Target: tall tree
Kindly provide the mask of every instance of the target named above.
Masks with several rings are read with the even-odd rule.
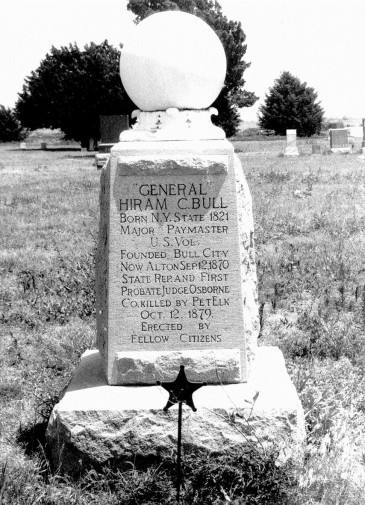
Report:
[[[223,15],[221,7],[217,1],[205,0],[129,0],[127,8],[136,15],[136,23],[156,12],[168,10],[178,10],[194,14],[208,23],[213,29],[221,40],[227,56],[227,72],[224,86],[219,96],[212,105],[218,109],[220,116],[212,118],[214,122],[223,128],[228,136],[233,135],[236,131],[240,121],[238,108],[253,106],[258,98],[254,93],[244,90],[243,72],[251,65],[243,60],[247,47],[244,42],[246,38],[240,22],[230,21]]]
[[[259,107],[259,123],[260,127],[266,130],[274,130],[276,135],[285,135],[286,129],[296,129],[298,136],[311,136],[320,132],[324,112],[319,102],[316,102],[318,96],[314,89],[303,83],[289,72],[285,71],[276,79],[273,87],[269,89],[269,93],[265,97],[265,103]]]
[[[22,129],[20,124],[12,110],[10,108],[6,108],[2,105],[0,105],[0,142],[7,142],[20,140],[22,137]]]
[[[99,115],[106,114],[129,114],[135,107],[125,92],[120,80],[119,71],[119,52],[105,41],[100,44],[90,43],[81,51],[75,43],[59,49],[53,47],[39,66],[26,80],[16,105],[16,113],[23,126],[33,129],[44,127],[60,128],[67,137],[81,142],[86,147],[90,138],[96,139],[100,138],[99,123]]]

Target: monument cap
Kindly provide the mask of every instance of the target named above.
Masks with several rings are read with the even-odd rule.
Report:
[[[161,111],[169,108],[186,109],[206,109],[214,102],[223,87],[227,66],[225,53],[222,45],[218,37],[208,24],[194,15],[178,11],[165,11],[150,16],[137,25],[133,33],[123,46],[120,59],[120,74],[123,85],[130,98],[143,111]]]

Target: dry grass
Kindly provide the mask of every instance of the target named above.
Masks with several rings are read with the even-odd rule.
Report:
[[[71,376],[73,367],[83,350],[91,346],[94,338],[94,321],[91,315],[70,312],[67,318],[60,319],[60,314],[84,294],[75,292],[74,280],[82,282],[86,271],[93,276],[93,266],[90,257],[94,249],[98,223],[98,176],[90,155],[72,152],[20,151],[17,144],[2,144],[0,152],[0,173],[2,181],[0,196],[1,229],[0,274],[0,315],[2,324],[0,332],[0,393],[1,415],[0,419],[1,437],[0,463],[21,461],[24,465],[25,455],[16,442],[19,428],[40,423],[45,419],[51,406],[52,398],[58,395]],[[70,284],[73,290],[67,291]]]
[[[305,408],[308,433],[306,461],[301,470],[293,504],[361,504],[365,493],[363,427],[365,420],[364,366],[365,346],[365,204],[365,162],[356,155],[329,155],[286,158],[280,156],[281,144],[245,141],[246,152],[240,155],[253,197],[262,327],[260,341],[280,346],[287,358],[287,363]],[[93,164],[93,155],[74,151],[20,151],[17,144],[0,145],[0,173],[2,180],[0,199],[1,220],[0,287],[1,310],[0,371],[0,503],[101,503],[155,503],[151,501],[128,501],[112,489],[127,482],[125,474],[100,478],[93,474],[77,482],[68,481],[52,474],[40,449],[44,432],[43,424],[59,393],[70,378],[74,366],[83,350],[92,347],[95,334],[93,306],[93,259],[98,223],[98,195],[99,175]],[[163,475],[152,474],[143,477],[133,474],[134,483],[141,478],[138,489],[151,487],[151,482],[159,483],[154,492],[158,503],[169,503],[167,496],[171,490]],[[163,489],[167,492],[165,501],[160,497]]]
[[[360,504],[365,490],[364,456],[365,452],[362,430],[365,420],[364,368],[365,362],[365,207],[364,199],[365,183],[365,162],[356,155],[328,155],[293,158],[241,157],[253,196],[260,303],[262,322],[261,341],[279,346],[284,352],[295,384],[300,394],[307,420],[307,458],[300,477],[301,486],[298,492],[298,501],[308,504]]]

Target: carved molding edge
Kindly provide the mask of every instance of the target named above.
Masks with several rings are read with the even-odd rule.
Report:
[[[209,109],[199,110],[179,110],[175,108],[170,108],[165,111],[160,111],[148,112],[137,110],[132,113],[132,118],[136,117],[137,121],[131,130],[123,131],[120,135],[120,142],[139,141],[154,141],[177,140],[218,140],[225,139],[225,132],[211,122],[211,115],[218,115],[217,109],[210,107]]]

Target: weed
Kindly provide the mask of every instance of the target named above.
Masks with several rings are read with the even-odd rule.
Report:
[[[3,384],[0,384],[0,403],[6,401],[8,401],[12,399],[17,399],[22,396],[20,395],[22,394],[20,385],[16,383],[7,383]]]
[[[186,503],[193,504],[200,504],[204,503],[215,505],[229,503],[244,505],[245,504],[289,504],[295,482],[295,478],[289,464],[277,466],[277,453],[267,454],[265,460],[252,449],[247,450],[236,454],[226,454],[218,457],[210,456],[205,461],[197,460],[190,460],[185,471],[188,475],[188,484],[185,496]]]
[[[8,311],[1,316],[4,324],[15,323],[23,324],[32,329],[37,327],[40,322],[64,324],[68,323],[73,317],[88,318],[95,314],[94,261],[94,252],[82,257],[67,259],[59,257],[56,265],[48,271],[23,270],[18,273],[18,284],[20,291],[19,295],[20,301],[17,308],[9,306]]]

